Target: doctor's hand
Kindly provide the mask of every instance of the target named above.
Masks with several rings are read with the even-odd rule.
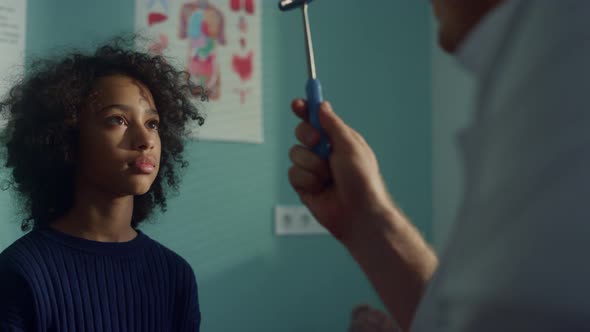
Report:
[[[296,145],[291,148],[289,155],[293,164],[289,171],[289,180],[302,202],[306,205],[317,220],[339,240],[346,244],[357,231],[368,225],[362,225],[371,220],[380,220],[384,216],[393,212],[395,208],[380,173],[376,156],[363,137],[336,115],[328,102],[322,102],[319,116],[321,125],[329,139],[332,150],[329,160],[322,160],[309,149],[320,141],[319,131],[312,127],[307,118],[307,106],[304,100],[297,99],[292,102],[292,110],[303,121],[295,128],[295,135],[302,145]]]

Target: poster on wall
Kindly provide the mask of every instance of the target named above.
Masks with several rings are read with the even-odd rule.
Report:
[[[263,141],[261,93],[261,9],[257,0],[136,0],[135,23],[136,31],[149,38],[150,42],[147,46],[150,52],[168,57],[174,65],[188,72],[196,87],[193,93],[193,100],[206,116],[204,126],[193,129],[192,136],[200,139],[259,143]]]
[[[22,74],[24,67],[25,38],[26,36],[26,0],[0,0],[0,98],[4,97],[8,92],[9,89]]]

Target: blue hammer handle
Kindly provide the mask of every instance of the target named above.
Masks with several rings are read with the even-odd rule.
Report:
[[[320,81],[317,79],[309,79],[306,85],[307,102],[309,119],[312,126],[320,131],[320,142],[312,148],[312,151],[318,155],[321,159],[326,160],[329,158],[330,152],[330,144],[328,138],[320,124],[319,115],[319,110],[321,102],[323,101],[322,92]]]

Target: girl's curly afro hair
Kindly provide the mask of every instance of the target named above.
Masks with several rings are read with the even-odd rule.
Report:
[[[77,152],[78,132],[76,121],[78,112],[82,110],[98,78],[115,74],[126,75],[143,83],[152,93],[160,118],[159,132],[162,146],[160,170],[154,183],[146,194],[135,197],[132,224],[133,228],[149,217],[154,208],[159,207],[162,211],[166,211],[166,198],[169,191],[177,191],[179,183],[178,170],[188,165],[183,156],[184,144],[190,121],[196,120],[202,126],[204,119],[191,99],[196,89],[186,72],[176,70],[164,57],[136,51],[133,46],[136,37],[130,38],[119,38],[99,47],[91,55],[76,51],[57,60],[36,60],[27,70],[27,74],[14,86],[0,103],[0,115],[9,122],[3,134],[5,146],[5,165],[11,172],[12,177],[8,182],[18,195],[26,215],[21,224],[22,231],[48,225],[64,214],[73,206],[74,192],[74,172]]]

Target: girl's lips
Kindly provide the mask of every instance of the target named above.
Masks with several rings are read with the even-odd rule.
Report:
[[[155,170],[155,160],[153,157],[147,156],[141,156],[137,158],[136,158],[134,162],[130,165],[138,171],[143,174],[150,174],[154,172]]]

